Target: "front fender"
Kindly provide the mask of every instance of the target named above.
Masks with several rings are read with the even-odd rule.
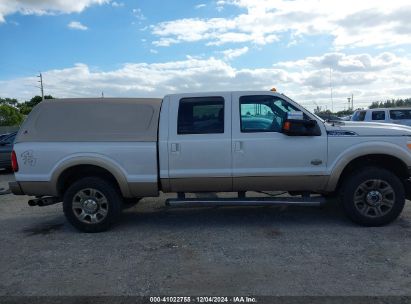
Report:
[[[332,168],[328,182],[326,187],[326,191],[329,192],[335,191],[341,175],[343,171],[350,162],[360,157],[371,155],[385,155],[394,157],[404,162],[407,166],[411,166],[411,156],[409,151],[396,144],[391,143],[387,142],[368,141],[362,143],[356,144],[347,149],[337,157],[335,161],[329,166]]]

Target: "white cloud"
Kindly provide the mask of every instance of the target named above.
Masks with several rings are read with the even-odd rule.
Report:
[[[245,54],[249,51],[249,48],[247,47],[242,47],[244,48],[232,49],[228,49],[221,52],[226,60],[231,60],[235,58],[239,57]]]
[[[206,7],[207,5],[203,3],[204,4],[199,4],[195,6],[196,9],[200,9]]]
[[[109,0],[78,0],[74,1],[60,0],[0,0],[0,23],[5,22],[5,16],[10,15],[16,13],[20,13],[24,15],[33,15],[31,14],[40,15],[49,14],[72,13],[77,13],[81,12],[86,8],[92,5],[99,4],[104,4],[109,2]]]
[[[344,1],[334,0],[218,0],[216,6],[222,8],[228,5],[233,5],[246,11],[232,18],[193,18],[179,19],[160,23],[152,26],[152,33],[158,37],[154,44],[167,46],[173,43],[201,41],[205,41],[209,44],[216,45],[232,42],[250,42],[261,45],[282,39],[298,42],[299,37],[310,35],[330,35],[336,48],[342,48],[356,46],[377,46],[411,44],[409,16],[411,15],[411,6],[409,0],[394,0],[390,1],[382,0],[366,1],[348,0]]]
[[[143,14],[141,9],[137,8],[134,8],[132,11],[133,14],[136,19],[140,21],[146,20],[146,18]]]
[[[83,31],[88,30],[88,27],[77,21],[72,21],[67,25],[68,27],[68,28],[76,30],[81,30]]]
[[[115,1],[111,2],[111,5],[114,7],[124,7],[125,4],[122,2],[118,2]]]
[[[160,97],[168,93],[197,91],[238,90],[268,90],[274,87],[311,109],[318,105],[330,108],[329,67],[333,69],[332,77],[334,101],[334,109],[341,110],[347,105],[347,97],[354,93],[356,107],[367,107],[372,101],[400,97],[410,97],[411,69],[411,57],[400,57],[390,53],[383,53],[373,56],[367,54],[347,55],[343,53],[331,53],[315,57],[308,57],[303,60],[280,62],[269,68],[235,68],[225,61],[214,58],[199,58],[189,57],[185,60],[151,64],[143,63],[126,63],[119,69],[108,71],[91,70],[86,64],[78,64],[70,68],[52,70],[43,72],[46,93],[59,97],[85,97],[100,96],[102,90],[106,96]],[[0,96],[27,99],[40,92],[33,86],[37,83],[36,76],[0,81]]]

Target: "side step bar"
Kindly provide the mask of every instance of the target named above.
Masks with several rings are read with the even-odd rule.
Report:
[[[279,197],[275,198],[269,197],[259,197],[257,198],[188,198],[184,199],[174,198],[166,200],[166,206],[175,207],[177,208],[182,207],[219,207],[252,206],[319,206],[323,205],[327,201],[322,197],[305,197],[301,198],[287,197]]]
[[[38,206],[40,207],[52,205],[61,202],[61,199],[57,197],[42,197],[40,198],[32,199],[28,201],[28,205],[31,206]]]

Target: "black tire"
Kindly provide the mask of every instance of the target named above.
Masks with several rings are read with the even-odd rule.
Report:
[[[123,204],[122,206],[123,210],[129,209],[133,207],[139,203],[139,201],[143,198],[124,198],[123,200]]]
[[[376,167],[364,167],[347,176],[341,189],[341,195],[342,205],[347,216],[354,222],[361,225],[370,227],[375,226],[383,226],[393,221],[399,216],[403,209],[405,204],[405,193],[403,184],[399,178],[393,173],[385,169]]]
[[[63,202],[63,207],[64,213],[68,221],[76,228],[81,231],[91,233],[106,231],[115,221],[121,212],[122,200],[122,196],[113,184],[99,177],[85,177],[73,183],[67,190],[64,195]],[[103,211],[104,216],[100,215],[98,219],[99,222],[92,223],[92,217],[98,218],[99,211],[93,213],[87,214],[81,208],[85,208],[84,201],[89,199],[84,197],[89,193],[91,199],[92,197],[90,189],[95,191],[95,204],[100,211]],[[74,204],[84,206],[78,209],[77,209],[72,205]],[[103,205],[99,206],[98,201],[104,201]],[[86,214],[86,217],[81,220],[81,214]],[[85,198],[78,201],[78,198]]]

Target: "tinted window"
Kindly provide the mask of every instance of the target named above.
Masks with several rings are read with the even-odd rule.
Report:
[[[372,114],[372,120],[385,120],[385,111],[373,111]]]
[[[224,133],[224,99],[221,97],[200,97],[196,98],[184,98],[180,100],[178,115],[178,134],[201,134],[220,133]]]
[[[242,132],[281,132],[283,123],[289,112],[299,111],[298,109],[287,102],[277,97],[268,95],[262,95],[260,96],[242,96],[240,99],[241,131]]]
[[[391,119],[396,120],[411,119],[411,110],[390,110],[390,115]]]
[[[0,143],[1,142],[8,144],[13,144],[16,136],[16,134],[12,134],[14,135],[9,135],[5,137],[0,139]]]
[[[358,111],[357,113],[356,111],[352,118],[353,121],[364,121],[365,119],[366,111]]]

